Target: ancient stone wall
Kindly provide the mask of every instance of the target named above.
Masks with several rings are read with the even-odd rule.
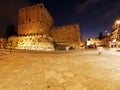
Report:
[[[18,39],[19,40],[18,44],[16,48],[18,49],[22,49],[35,50],[46,50],[44,51],[49,50],[51,50],[49,51],[54,50],[54,47],[52,43],[53,42],[52,38],[51,38],[46,35],[31,35],[29,36],[19,36]]]
[[[49,34],[49,30],[52,26],[53,28],[53,19],[52,17],[44,6],[43,4],[36,4],[38,5],[34,5],[29,7],[22,8],[19,10],[19,14],[18,27],[18,35],[22,35],[37,34]]]
[[[8,41],[7,48],[10,48],[15,49],[17,47],[18,41],[18,36],[12,36],[8,38]]]
[[[82,41],[80,33],[80,29],[79,24],[70,24],[72,25],[68,25],[57,27],[56,27],[50,30],[50,35],[53,39],[54,37],[55,42],[60,43],[58,44],[63,44],[71,46],[72,45],[76,45],[80,44],[81,41],[82,43],[81,39]]]
[[[19,32],[18,35],[26,35],[39,34],[49,34],[49,27],[45,24],[43,23],[45,22],[35,22],[37,23],[32,23],[20,25],[18,25],[19,30],[18,28]]]
[[[0,36],[0,50],[2,48],[6,48],[7,40],[6,38],[1,38]]]

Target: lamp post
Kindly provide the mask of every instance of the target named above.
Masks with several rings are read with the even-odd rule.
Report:
[[[105,32],[105,36],[107,36],[108,31],[106,29]]]
[[[107,33],[107,36],[110,36],[110,33]]]

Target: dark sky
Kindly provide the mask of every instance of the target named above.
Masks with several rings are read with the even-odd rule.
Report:
[[[108,30],[108,32],[111,32],[112,30],[111,26],[113,22],[116,18],[120,16],[120,0],[38,0],[42,2],[43,2],[45,6],[51,14],[53,16],[54,20],[55,26],[59,26],[69,24],[78,22],[80,25],[80,31],[84,39],[91,37],[97,37],[99,33],[99,32],[103,32],[103,35],[105,30]],[[18,17],[17,19],[18,13],[18,9],[22,7],[24,7],[30,5],[29,0],[0,0],[0,35],[3,34],[3,33],[5,29],[7,24],[14,24],[17,28]]]

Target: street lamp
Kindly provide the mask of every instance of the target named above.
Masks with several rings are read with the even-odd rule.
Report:
[[[120,20],[116,20],[116,24],[120,24]]]
[[[107,36],[110,36],[110,33],[107,33]]]
[[[105,30],[105,34],[107,37],[107,32],[109,31]]]

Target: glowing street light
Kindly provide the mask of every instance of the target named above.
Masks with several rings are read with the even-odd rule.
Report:
[[[105,31],[105,35],[107,35],[108,31],[106,29]]]
[[[105,33],[107,33],[107,30],[105,30]]]
[[[120,24],[120,20],[116,20],[116,24]]]
[[[110,36],[110,33],[107,33],[108,36]]]

